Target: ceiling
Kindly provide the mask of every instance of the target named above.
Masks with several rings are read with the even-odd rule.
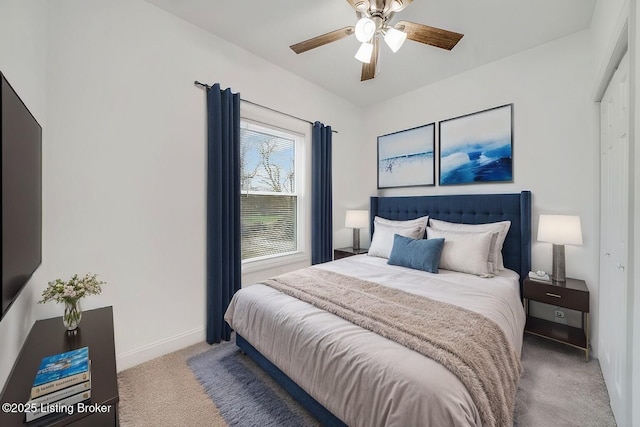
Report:
[[[374,80],[360,82],[361,63],[352,57],[360,46],[354,35],[298,55],[288,47],[293,44],[346,26],[355,25],[357,17],[347,0],[254,0],[219,1],[205,0],[146,0],[151,3],[281,67],[359,106],[370,105],[493,61],[573,33],[589,27],[596,0],[416,0],[396,15],[390,23],[406,20],[465,34],[452,52],[408,40],[395,55],[383,42],[380,48],[380,71]]]

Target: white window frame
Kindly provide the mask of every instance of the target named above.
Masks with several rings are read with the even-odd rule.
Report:
[[[311,165],[310,150],[308,146],[311,142],[311,131],[309,125],[271,111],[266,111],[250,104],[241,103],[241,128],[273,134],[288,139],[294,139],[295,165],[295,183],[297,202],[296,210],[297,214],[297,251],[242,260],[242,274],[250,273],[300,262],[310,262],[310,220],[311,208],[309,204]],[[268,192],[250,192],[250,194],[275,194]],[[288,193],[277,193],[281,195],[292,195]]]

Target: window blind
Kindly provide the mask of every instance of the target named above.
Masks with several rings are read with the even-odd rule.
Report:
[[[265,195],[243,194],[241,198],[242,248],[242,260],[292,252],[297,250],[297,197],[288,195]]]
[[[242,259],[247,260],[295,252],[298,244],[297,219],[298,215],[296,187],[295,140],[286,136],[280,131],[272,131],[265,127],[252,125],[241,129],[241,224],[241,245]]]

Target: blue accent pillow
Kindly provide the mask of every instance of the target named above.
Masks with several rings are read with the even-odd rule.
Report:
[[[414,239],[396,234],[395,233],[393,245],[387,264],[396,265],[425,271],[433,273],[438,273],[438,267],[445,239],[444,238],[422,239]]]

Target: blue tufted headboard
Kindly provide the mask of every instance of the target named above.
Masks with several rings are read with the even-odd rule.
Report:
[[[520,273],[522,295],[522,282],[530,270],[531,266],[531,191],[522,191],[521,193],[509,194],[440,195],[435,196],[391,197],[371,197],[370,216],[370,235],[373,236],[374,216],[395,220],[406,220],[428,215],[433,218],[451,222],[474,224],[487,223],[508,220],[512,222],[503,247],[503,256],[505,267]]]

